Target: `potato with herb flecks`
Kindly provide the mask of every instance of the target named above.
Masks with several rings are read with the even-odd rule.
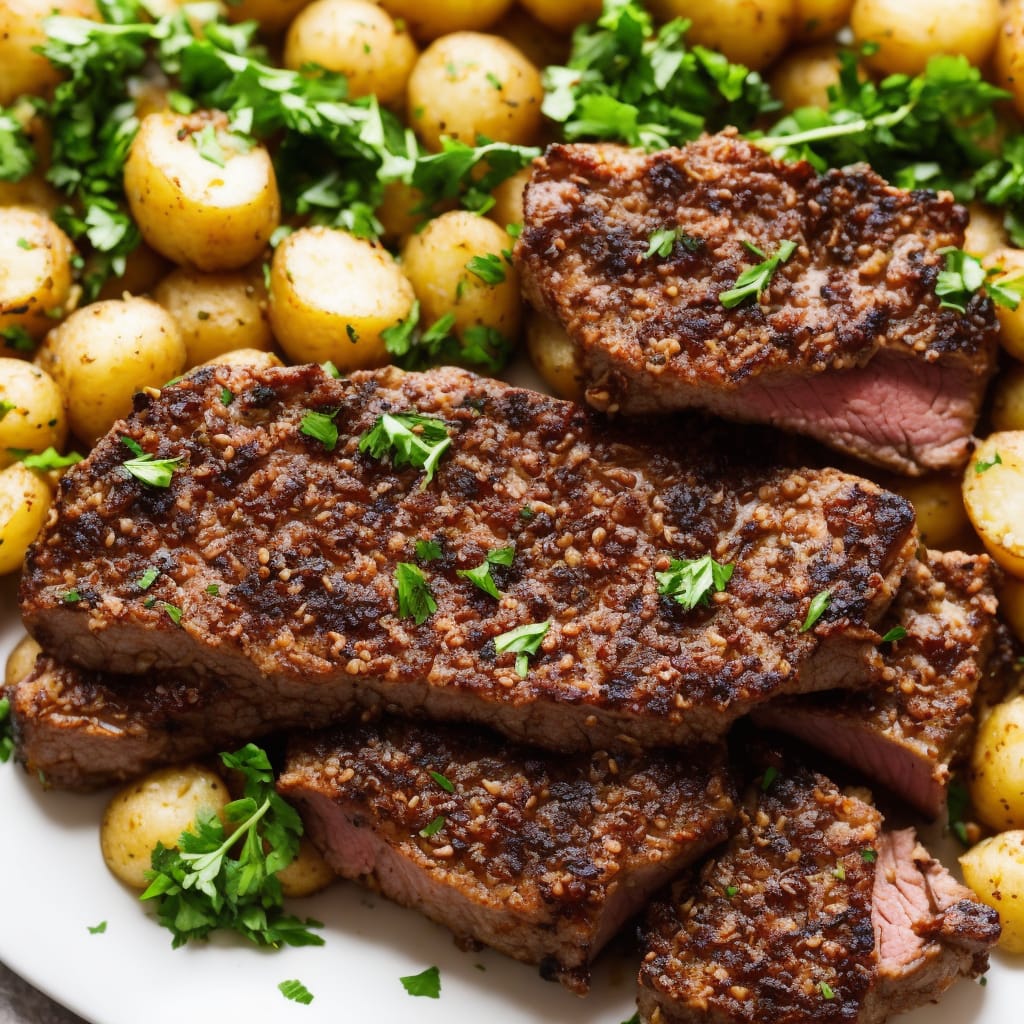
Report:
[[[254,261],[263,251],[280,220],[280,202],[274,170],[267,150],[230,132],[225,114],[203,111],[185,115],[168,112],[151,113],[144,118],[129,151],[124,170],[124,185],[129,207],[143,237],[150,246],[178,264],[209,271],[238,269]]]
[[[389,360],[382,332],[408,317],[415,299],[412,285],[388,251],[381,246],[339,230],[319,226],[303,228],[286,237],[275,249],[270,276],[270,317],[275,337],[288,357],[295,362],[333,362],[341,372],[383,365]]]
[[[840,63],[836,46],[830,43],[790,51],[774,67],[769,77],[769,85],[786,112],[808,106],[827,108],[829,103],[828,89],[839,83]]]
[[[838,31],[848,23],[853,0],[796,0],[793,30],[795,39],[800,43],[815,42],[833,38]]]
[[[11,450],[22,449],[33,452],[40,452],[51,446],[61,450],[67,437],[68,426],[63,396],[56,382],[42,369],[19,359],[0,358],[0,469],[16,460]]]
[[[1005,569],[1017,578],[1024,578],[1024,431],[1005,431],[993,434],[980,443],[965,471],[963,481],[964,503],[970,520],[989,553]]]
[[[972,804],[979,820],[994,829],[1024,828],[1024,697],[1018,697],[995,706],[979,726],[970,763],[969,784]]]
[[[456,31],[484,29],[492,25],[512,6],[513,0],[425,0],[379,0],[381,6],[396,19],[403,20],[417,39],[428,41]]]
[[[284,30],[298,13],[309,4],[312,0],[227,0],[227,16],[230,21],[236,23],[251,21],[257,21],[261,32],[270,35],[274,35]]]
[[[986,839],[959,858],[965,882],[980,900],[998,912],[1002,929],[999,947],[1009,953],[1024,953],[1024,830],[1014,830]]]
[[[53,496],[49,485],[43,475],[32,471],[19,462],[0,470],[0,576],[20,569],[27,549],[37,535],[44,522]]]
[[[27,677],[34,667],[38,656],[42,649],[38,642],[30,636],[26,635],[21,639],[8,656],[5,667],[4,685],[10,687]]]
[[[169,848],[177,847],[181,833],[191,830],[198,816],[217,816],[230,801],[229,790],[220,776],[199,765],[184,765],[159,770],[125,786],[114,795],[104,812],[100,832],[101,851],[108,869],[118,878],[130,886],[143,890],[148,884],[144,874],[151,866],[151,855],[158,842]]]
[[[602,8],[602,0],[520,0],[521,6],[544,25],[559,32],[570,33],[578,24],[595,21],[600,16]]]
[[[540,313],[530,312],[527,319],[526,334],[527,349],[532,363],[547,385],[558,397],[579,402],[583,402],[584,394],[576,346],[559,322]]]
[[[298,852],[294,860],[276,873],[283,895],[288,898],[304,898],[323,890],[338,877],[309,839],[304,836],[300,841]]]
[[[508,42],[496,36],[470,32],[460,32],[440,38],[425,50],[416,63],[409,80],[407,104],[410,124],[430,150],[440,150],[442,137],[450,137],[471,146],[476,145],[479,135],[491,140],[529,146],[536,141],[541,125],[541,104],[544,93],[539,71],[523,54]]]
[[[406,27],[395,22],[387,12],[369,0],[315,0],[299,13],[289,28],[285,43],[283,62],[285,67],[297,69],[307,64],[315,64],[346,76],[350,95],[356,97],[375,95],[383,105],[404,101],[407,81],[418,56],[416,45]]]
[[[954,476],[942,474],[932,474],[926,477],[912,478],[901,478],[891,481],[890,487],[907,499],[914,507],[922,542],[929,547],[945,550],[951,549],[971,526],[964,505],[961,480]]]
[[[223,353],[205,362],[202,366],[216,366],[220,365],[236,367],[246,366],[255,369],[264,369],[284,366],[283,362],[274,352],[248,348],[244,348]]]
[[[133,394],[147,386],[158,387],[182,373],[186,365],[186,349],[174,318],[158,304],[147,299],[132,297],[125,300],[107,300],[88,305],[78,310],[48,335],[37,355],[37,363],[53,376],[66,398],[70,428],[76,436],[92,443],[108,430],[115,421],[131,412]]]
[[[996,305],[995,310],[1000,326],[999,337],[1003,348],[1018,360],[1024,360],[1024,301],[1015,309],[1002,305]],[[1006,246],[990,251],[983,261],[987,269],[998,268],[999,272],[994,275],[993,280],[999,283],[1024,279],[1024,250]],[[1016,288],[1018,292],[1024,294],[1024,287],[1017,283]]]

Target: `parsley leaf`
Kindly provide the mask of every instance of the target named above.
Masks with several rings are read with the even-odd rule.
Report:
[[[423,838],[431,838],[444,828],[447,823],[445,815],[438,815],[427,824],[424,828],[419,831],[418,835]]]
[[[0,763],[5,763],[10,760],[14,747],[12,724],[10,720],[10,699],[6,697],[0,697]]]
[[[437,604],[430,591],[424,573],[412,563],[400,562],[396,566],[394,577],[398,601],[398,610],[400,618],[414,618],[416,625],[422,625],[437,609]]]
[[[75,452],[70,452],[66,455],[60,454],[51,446],[39,454],[22,449],[8,449],[9,453],[28,468],[37,470],[46,471],[65,468],[81,461],[84,457]]]
[[[995,466],[1003,464],[1003,460],[997,450],[991,460],[977,460],[974,464],[974,468],[976,475],[980,475],[986,472]]]
[[[107,928],[107,921],[103,920],[94,926],[87,926],[87,929],[90,934],[102,934],[106,932]]]
[[[223,764],[244,777],[244,796],[227,805],[223,813],[235,827],[229,835],[217,816],[199,817],[191,830],[182,833],[177,850],[157,844],[147,876],[150,884],[139,899],[155,900],[158,922],[172,932],[175,949],[193,939],[202,939],[217,929],[234,930],[256,944],[277,948],[282,945],[323,945],[323,940],[309,930],[318,922],[300,920],[282,911],[282,892],[276,873],[295,859],[303,826],[297,813],[275,790],[272,768],[265,752],[251,743],[237,752],[220,754]]]
[[[779,245],[773,256],[769,257],[759,248],[749,241],[742,242],[748,251],[761,258],[762,262],[749,267],[740,274],[733,288],[720,293],[719,298],[721,305],[727,309],[732,309],[741,304],[749,298],[759,299],[761,293],[765,291],[779,266],[791,257],[796,248],[796,243],[785,239]]]
[[[136,586],[143,591],[147,590],[157,578],[160,572],[156,567],[147,567],[136,582]]]
[[[860,852],[863,862],[869,864],[877,862],[877,851],[872,848],[863,848]]]
[[[373,427],[362,436],[359,443],[359,452],[368,452],[374,459],[381,459],[390,452],[395,469],[410,465],[426,471],[420,490],[424,490],[433,477],[440,459],[451,444],[447,426],[443,421],[413,413],[395,414],[384,413],[378,418]]]
[[[833,1000],[835,997],[835,993],[831,986],[826,981],[821,981],[818,986],[820,993],[825,1000]]]
[[[433,780],[441,789],[450,794],[454,792],[454,785],[447,777],[440,773],[434,771],[430,771],[429,774]]]
[[[485,284],[493,286],[506,281],[506,271],[501,257],[496,254],[490,253],[480,256],[473,256],[465,265],[465,269],[481,280]]]
[[[778,776],[778,769],[773,766],[768,766],[763,774],[761,782],[761,790],[765,792],[769,789],[771,785]]]
[[[520,678],[525,678],[528,672],[528,656],[536,655],[542,641],[547,634],[552,624],[552,619],[541,623],[529,623],[499,635],[494,640],[496,654],[516,653],[515,669]]]
[[[419,974],[410,976],[406,976],[399,979],[407,993],[412,996],[426,997],[435,999],[439,998],[441,989],[440,972],[436,966],[432,966]]]
[[[180,626],[183,614],[182,608],[164,601],[162,605],[164,611],[175,625]]]
[[[221,168],[226,168],[225,155],[218,139],[216,129],[212,123],[208,123],[198,132],[193,132],[191,138],[199,153],[203,158]]]
[[[800,632],[805,632],[810,630],[817,622],[825,611],[829,606],[831,601],[831,593],[827,590],[818,593],[813,597],[809,605],[805,620],[800,628]]]
[[[139,445],[132,439],[122,435],[121,440],[134,454],[135,458],[130,459],[121,464],[121,468],[129,475],[147,485],[162,488],[168,488],[171,482],[174,468],[185,459],[183,455],[172,459],[157,459],[150,453],[144,453]]]
[[[888,630],[882,637],[882,643],[893,643],[903,639],[908,635],[906,630],[902,625],[897,625]]]
[[[483,562],[471,569],[457,571],[458,575],[468,579],[480,589],[495,599],[500,599],[501,595],[491,575],[491,569],[493,565],[511,566],[516,549],[512,546],[502,548],[492,550],[487,553]]]
[[[415,544],[415,557],[421,562],[428,562],[440,559],[443,554],[441,546],[438,542],[431,540],[417,540]]]
[[[970,809],[970,800],[968,788],[960,777],[954,777],[950,782],[947,789],[947,820],[949,829],[963,846],[968,848],[971,844],[967,828],[967,822]]]
[[[311,1004],[314,999],[313,995],[297,978],[279,983],[278,988],[284,997],[295,1002],[305,1005]]]
[[[17,352],[30,353],[35,350],[35,342],[24,327],[20,325],[14,325],[0,330],[0,337],[3,341],[5,346]]]
[[[671,597],[686,610],[691,610],[699,604],[708,604],[710,592],[724,592],[735,568],[733,563],[719,563],[708,554],[694,560],[681,560],[673,559],[667,571],[655,573],[659,594]]]
[[[419,325],[420,305],[416,299],[405,319],[380,332],[386,348],[396,364],[406,369],[422,369],[428,366],[442,364],[462,365],[483,369],[491,373],[497,373],[505,366],[513,350],[512,343],[494,328],[483,325],[473,325],[465,329],[460,336],[455,333],[455,315],[449,311],[428,328],[422,330]]]
[[[331,413],[308,412],[303,415],[300,426],[300,433],[319,441],[329,453],[335,449],[340,434],[333,418],[338,415],[339,409]]]
[[[0,181],[20,181],[31,173],[36,161],[36,154],[31,140],[12,110],[0,107]]]
[[[703,243],[703,239],[691,236],[680,228],[666,228],[653,231],[648,237],[649,247],[642,257],[645,261],[656,255],[665,258],[670,256],[678,240],[689,252],[695,252]]]

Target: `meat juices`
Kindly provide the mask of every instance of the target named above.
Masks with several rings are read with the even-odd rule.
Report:
[[[998,327],[991,302],[976,293],[963,313],[941,308],[934,289],[946,247],[962,247],[968,213],[947,194],[899,190],[862,164],[819,176],[807,162],[779,163],[757,147],[727,132],[653,154],[606,144],[551,146],[536,166],[525,196],[525,226],[516,250],[527,296],[536,308],[559,321],[575,344],[588,402],[604,411],[634,414],[699,406],[727,418],[769,423],[815,438],[864,460],[910,474],[963,465],[984,391],[995,364]],[[744,270],[763,261],[745,242],[771,258],[786,241],[796,244],[791,257],[776,269],[765,292],[728,310],[720,300]],[[653,234],[676,231],[668,257],[649,251]]]

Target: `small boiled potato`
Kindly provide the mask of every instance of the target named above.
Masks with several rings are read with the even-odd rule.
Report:
[[[8,656],[5,667],[4,686],[10,687],[24,679],[32,672],[42,648],[36,640],[27,634],[18,643]]]
[[[964,503],[969,517],[987,550],[1002,567],[1018,578],[1024,578],[1024,431],[1005,431],[992,434],[980,443],[965,471],[963,482]]]
[[[992,426],[996,431],[1024,431],[1024,365],[1014,363],[1001,370],[997,377],[990,414]]]
[[[223,353],[201,365],[206,366],[214,366],[249,367],[257,370],[284,366],[282,360],[273,352],[247,348],[244,348]]]
[[[1024,697],[1019,697],[995,706],[979,726],[970,762],[969,783],[972,804],[979,820],[994,829],[1024,828]]]
[[[513,0],[415,0],[380,0],[380,5],[396,19],[403,19],[417,39],[430,41],[446,34],[462,30],[477,30],[487,28],[495,23],[512,5]]]
[[[533,171],[527,166],[506,179],[493,190],[494,204],[487,212],[487,216],[503,229],[513,225],[522,225],[524,221],[524,191]]]
[[[921,540],[929,547],[948,551],[971,526],[964,505],[961,480],[952,476],[936,474],[919,478],[900,478],[892,482],[892,488],[908,500],[915,508]]]
[[[15,463],[0,471],[0,576],[20,569],[27,549],[37,535],[45,520],[53,495],[49,485],[43,476],[28,469],[21,463]]]
[[[98,293],[97,298],[102,300],[123,298],[125,294],[136,295],[150,292],[159,281],[166,275],[173,265],[163,256],[141,241],[127,259],[123,273],[108,277]],[[96,260],[86,260],[86,274],[96,266]]]
[[[781,55],[790,40],[796,14],[796,0],[716,0],[712,3],[702,0],[653,0],[648,6],[660,21],[682,16],[692,22],[685,41],[691,45],[698,44],[724,53],[730,61],[742,64],[754,70],[764,69]]]
[[[520,0],[520,5],[542,24],[558,32],[569,33],[579,24],[596,21],[602,10],[602,0]]]
[[[854,0],[796,0],[795,5],[794,30],[796,40],[801,43],[814,42],[834,37],[836,33],[848,23]]]
[[[267,310],[267,294],[261,272],[248,270],[207,274],[187,268],[179,268],[168,275],[154,290],[153,298],[171,314],[177,322],[186,350],[186,365],[190,367],[210,360],[228,351],[244,348],[269,350],[274,346]]]
[[[538,20],[522,7],[516,5],[491,29],[492,34],[502,37],[518,49],[538,68],[566,64],[570,53],[570,38]]]
[[[41,210],[24,207],[0,207],[0,331],[21,328],[33,339],[41,338],[54,324],[54,318],[61,315],[70,297],[73,283],[71,261],[75,251],[69,237]]]
[[[68,428],[63,396],[56,382],[42,369],[18,359],[0,358],[0,469],[14,461],[9,449],[25,449],[39,453],[50,446],[61,450],[66,440]]]
[[[1004,6],[1003,20],[998,32],[993,57],[993,67],[995,83],[1011,93],[1013,105],[1018,115],[1024,115],[1024,0],[1009,0]]]
[[[198,765],[184,765],[159,770],[125,786],[113,796],[103,815],[100,831],[100,841],[103,858],[108,868],[118,879],[135,888],[143,889],[148,885],[144,872],[151,868],[151,854],[159,842],[168,848],[176,848],[182,832],[190,831],[198,816],[219,815],[230,799],[227,787],[219,775]]]
[[[560,323],[539,313],[531,312],[527,321],[526,334],[527,348],[531,361],[545,382],[557,397],[582,402],[584,395],[576,347]]]
[[[199,112],[187,115],[163,112],[145,116],[125,161],[124,184],[129,206],[145,241],[174,262],[209,271],[239,269],[259,257],[280,220],[280,201],[274,171],[267,150],[259,144],[248,148],[227,131],[227,118],[221,113]]]
[[[301,840],[296,858],[288,865],[276,873],[284,896],[290,898],[304,898],[321,891],[338,878],[336,874],[309,839],[304,836]]]
[[[1008,238],[1003,222],[1003,212],[980,202],[974,202],[968,205],[969,221],[965,231],[964,250],[983,259],[987,259],[992,253],[1007,246]]]
[[[0,5],[0,106],[8,105],[21,95],[41,95],[60,80],[59,72],[46,58],[34,49],[46,43],[44,20],[52,14],[98,19],[98,13],[93,0],[4,0]]]
[[[302,228],[288,236],[276,248],[271,267],[270,318],[275,336],[288,357],[295,362],[333,362],[341,372],[382,365],[389,359],[381,332],[408,317],[415,299],[413,287],[391,255],[383,247],[339,230],[319,226]]]
[[[1014,310],[997,304],[995,311],[1000,324],[1000,340],[1005,350],[1019,360],[1024,360],[1024,301]],[[996,281],[1024,276],[1024,250],[1010,247],[1006,247],[991,251],[984,261],[987,268],[1000,267],[1004,272],[995,276]]]
[[[449,211],[429,222],[423,231],[410,237],[403,248],[403,266],[421,304],[421,322],[428,325],[449,312],[455,315],[454,332],[461,336],[470,326],[481,325],[497,329],[506,339],[514,340],[518,335],[522,313],[518,272],[504,257],[503,252],[511,249],[512,241],[505,231],[490,220],[464,210]],[[474,257],[490,258],[503,278],[492,285],[468,269],[467,265]]]
[[[229,20],[234,23],[249,21],[257,21],[261,32],[271,35],[279,33],[287,27],[292,20],[312,0],[229,0],[227,7],[227,15]]]
[[[789,111],[808,106],[827,108],[829,104],[828,88],[839,83],[840,64],[835,45],[830,44],[819,45],[790,51],[777,64],[769,77],[769,84],[774,94],[782,103],[784,110]]]
[[[0,207],[18,206],[38,209],[50,214],[64,201],[59,193],[38,174],[33,174],[16,182],[0,181]]]
[[[285,67],[297,69],[307,64],[315,64],[347,76],[350,96],[358,97],[374,94],[382,104],[392,104],[404,100],[407,82],[418,55],[417,47],[405,25],[396,23],[387,12],[369,0],[316,0],[299,13],[287,31],[283,61]]]
[[[383,236],[389,243],[398,241],[413,233],[430,214],[419,209],[425,198],[421,191],[401,181],[395,181],[384,186],[381,202],[374,213],[384,229]]]
[[[1024,953],[1024,830],[1015,830],[992,837],[981,842],[959,858],[965,882],[979,900],[998,911],[1002,930],[999,947],[1008,953]]]
[[[872,43],[879,45],[877,52],[865,58],[872,67],[884,74],[900,73],[915,75],[923,71],[931,57],[940,54],[964,54],[972,64],[981,65],[986,61],[995,44],[1001,21],[1000,0],[854,0],[850,20],[857,45]]]
[[[429,149],[440,150],[443,135],[473,146],[481,135],[490,140],[522,145],[533,144],[540,129],[543,88],[539,70],[512,44],[496,36],[470,32],[459,32],[441,38],[429,46],[418,59],[409,80],[407,101],[410,123]]]
[[[1003,579],[998,588],[999,608],[1001,616],[1018,640],[1024,644],[1024,581],[1007,576]]]
[[[66,397],[70,427],[75,436],[92,443],[107,431],[115,421],[131,412],[133,395],[146,386],[158,387],[182,372],[186,364],[186,349],[174,318],[158,304],[147,299],[130,297],[123,300],[109,300],[93,303],[78,310],[47,336],[37,358],[38,364],[52,374]]]

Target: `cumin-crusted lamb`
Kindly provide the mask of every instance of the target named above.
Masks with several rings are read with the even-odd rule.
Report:
[[[778,755],[764,758],[762,774],[743,799],[740,829],[697,876],[677,882],[668,897],[652,904],[646,929],[647,950],[639,976],[640,1018],[647,1024],[803,1024],[808,1021],[879,1024],[892,1014],[931,1002],[960,977],[975,977],[987,968],[987,953],[999,937],[998,914],[979,902],[917,843],[913,830],[885,831],[879,811],[855,795],[845,794],[826,777]]]
[[[392,368],[335,380],[317,366],[268,370],[205,368],[154,396],[137,395],[137,410],[62,478],[60,498],[26,560],[19,597],[26,625],[52,656],[79,667],[140,676],[159,666],[186,681],[216,677],[258,707],[272,700],[307,704],[312,720],[342,714],[354,705],[378,705],[429,718],[477,721],[537,745],[562,750],[670,745],[722,736],[734,719],[779,694],[872,683],[882,669],[874,627],[890,604],[916,545],[914,515],[907,501],[867,481],[838,471],[746,467],[703,437],[682,437],[668,445],[636,442],[578,406],[451,369],[409,375]],[[387,415],[411,412],[445,422],[449,441],[429,482],[425,470],[360,450],[360,440]],[[734,566],[727,588],[690,612],[659,592],[655,575],[674,559],[707,555]],[[401,610],[395,577],[400,562],[417,569],[437,606],[419,621]],[[176,460],[166,488],[141,481],[125,466],[135,455],[123,437],[159,459]],[[514,547],[512,565],[494,569],[500,600],[458,573],[479,567],[491,550]],[[548,625],[536,652],[498,651],[497,642],[517,628]],[[303,430],[314,411],[334,424],[337,440]],[[417,563],[416,541],[436,542],[442,557]],[[827,607],[815,624],[806,622],[811,603],[828,593]]]
[[[694,748],[684,753],[554,755],[508,743],[492,733],[468,726],[424,726],[386,720],[338,726],[326,732],[292,736],[278,790],[299,808],[311,838],[337,873],[359,881],[449,927],[463,942],[481,942],[515,958],[540,965],[541,972],[583,995],[587,989],[590,962],[626,921],[642,909],[652,894],[726,838],[735,818],[735,793],[722,748]]]
[[[574,345],[587,400],[599,409],[633,414],[700,406],[732,419],[771,423],[818,439],[870,462],[911,474],[963,465],[997,350],[997,324],[990,300],[975,294],[964,313],[942,308],[934,290],[946,247],[962,247],[967,214],[948,194],[892,188],[864,164],[818,175],[807,162],[782,163],[729,131],[652,154],[608,144],[553,145],[536,165],[525,195],[525,226],[516,250],[527,296],[535,307],[563,324]],[[763,292],[727,309],[720,300],[745,270],[773,256],[790,241],[796,249],[775,271]],[[671,247],[664,257],[655,243]]]

